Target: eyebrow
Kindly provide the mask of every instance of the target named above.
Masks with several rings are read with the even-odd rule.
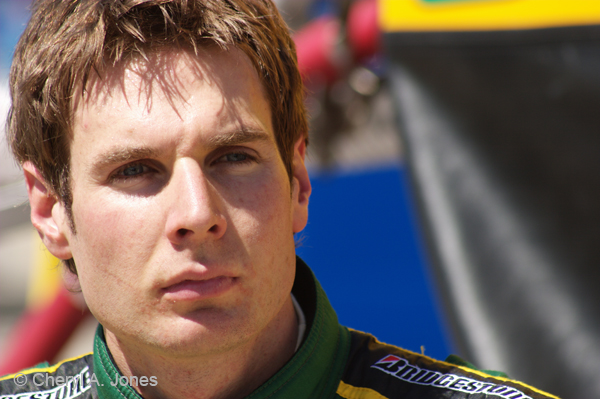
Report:
[[[112,149],[97,156],[94,160],[93,165],[97,168],[101,169],[108,166],[122,163],[126,163],[133,160],[148,158],[155,158],[159,152],[149,147],[126,147],[122,148]]]
[[[259,129],[254,129],[242,128],[242,129],[234,131],[228,134],[213,136],[208,141],[208,146],[214,148],[230,146],[233,146],[245,143],[259,141],[271,141],[272,139],[270,135],[264,131]]]

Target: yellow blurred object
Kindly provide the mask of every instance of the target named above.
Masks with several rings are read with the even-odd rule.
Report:
[[[30,280],[27,295],[27,308],[30,310],[36,310],[46,305],[55,298],[62,284],[62,277],[60,261],[49,252],[44,245],[35,231],[35,252],[33,258],[34,263],[29,280]]]
[[[600,0],[444,0],[379,0],[379,23],[382,30],[388,32],[464,31],[518,30],[583,25],[594,25],[600,23]]]

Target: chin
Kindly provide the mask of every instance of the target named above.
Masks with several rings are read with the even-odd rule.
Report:
[[[204,354],[218,353],[229,350],[241,345],[249,340],[251,335],[249,326],[241,320],[236,319],[234,323],[222,317],[212,317],[208,318],[205,316],[200,320],[196,317],[191,317],[183,318],[174,323],[168,323],[162,324],[162,334],[155,336],[154,345],[161,351],[172,356],[188,357],[192,357]]]

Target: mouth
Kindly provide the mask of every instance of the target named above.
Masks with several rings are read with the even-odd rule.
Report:
[[[198,301],[217,297],[224,294],[235,286],[238,280],[238,277],[221,276],[212,278],[199,280],[190,279],[186,279],[161,289],[165,299],[173,301]]]

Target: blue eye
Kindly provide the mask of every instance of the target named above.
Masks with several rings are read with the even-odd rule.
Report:
[[[212,163],[212,165],[227,168],[245,168],[251,165],[255,164],[260,163],[259,158],[252,153],[248,150],[243,149],[239,150],[235,149],[226,149],[223,153],[216,158]],[[224,152],[226,151],[232,151],[230,152]]]
[[[125,177],[129,177],[134,176],[147,172],[148,168],[146,165],[140,164],[134,164],[136,165],[131,165],[127,167],[122,170],[121,175]]]
[[[148,176],[155,170],[149,166],[143,163],[131,163],[133,164],[126,165],[122,167],[116,171],[111,175],[110,180],[115,182],[120,181],[122,182],[127,181],[130,179],[135,179],[143,177]]]
[[[256,162],[256,158],[252,155],[242,151],[243,152],[233,152],[225,154],[219,157],[216,161],[216,163],[228,164],[235,165],[244,165],[249,163]]]
[[[248,160],[248,155],[244,153],[233,153],[225,155],[228,162],[243,162],[247,160]]]

